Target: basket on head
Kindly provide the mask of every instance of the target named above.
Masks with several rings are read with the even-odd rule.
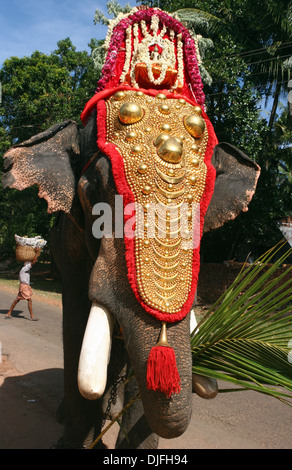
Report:
[[[24,236],[22,237],[15,234],[14,236],[16,243],[16,260],[23,262],[28,261],[32,261],[36,254],[36,249],[40,250],[46,245],[47,241],[38,236],[31,238]]]
[[[34,248],[30,246],[24,246],[18,245],[16,248],[16,257],[17,261],[25,262],[26,261],[32,261],[34,258],[36,254],[36,252]]]

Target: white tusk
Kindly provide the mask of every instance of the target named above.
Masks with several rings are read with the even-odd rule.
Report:
[[[197,325],[197,322],[193,308],[190,313],[190,330],[191,336],[193,332]]]
[[[112,334],[114,325],[114,316],[105,308],[94,302],[91,308],[84,336],[80,356],[78,370],[78,386],[81,394],[85,399],[94,400],[100,398],[103,394],[106,386],[107,378],[107,369],[110,358],[112,338]]]

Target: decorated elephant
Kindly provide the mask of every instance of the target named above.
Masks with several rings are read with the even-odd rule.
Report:
[[[212,126],[205,111],[203,89],[198,66],[198,52],[189,31],[171,16],[158,9],[136,8],[112,23],[106,41],[108,51],[96,94],[86,105],[82,114],[83,128],[79,129],[74,120],[60,123],[9,150],[5,156],[4,186],[21,190],[36,184],[39,188],[39,196],[47,199],[49,212],[58,212],[52,234],[52,251],[62,276],[63,292],[64,396],[62,408],[64,431],[59,447],[78,448],[89,445],[99,433],[104,419],[139,392],[141,396],[123,416],[122,426],[116,444],[117,448],[157,448],[158,436],[173,438],[185,432],[192,415],[192,362],[190,346],[191,319],[199,271],[201,236],[207,231],[216,229],[246,210],[255,190],[260,168],[243,153],[228,143],[218,143]]]

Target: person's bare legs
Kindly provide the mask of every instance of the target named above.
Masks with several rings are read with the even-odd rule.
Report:
[[[28,306],[30,314],[31,319],[34,320],[38,320],[34,317],[33,313],[32,306],[32,301],[30,298],[28,301]]]
[[[11,318],[11,314],[13,310],[16,305],[20,300],[21,299],[16,298],[14,302],[12,304],[6,316],[6,318]]]

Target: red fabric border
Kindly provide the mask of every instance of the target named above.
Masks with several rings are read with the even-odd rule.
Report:
[[[141,88],[134,88],[124,83],[118,86],[118,87],[106,89],[100,92],[95,94],[86,104],[81,114],[81,120],[83,123],[85,125],[90,114],[95,109],[98,102],[109,97],[113,94],[119,91],[141,91],[145,94],[152,96],[156,96],[159,92],[165,94],[167,98],[184,99],[189,103],[194,106],[200,106],[194,101],[184,95],[177,93],[173,93],[168,90],[145,89]]]
[[[133,194],[127,182],[124,167],[123,159],[114,144],[106,142],[106,106],[104,100],[119,90],[134,89],[128,86],[122,85],[114,89],[103,91],[97,94],[87,103],[81,116],[83,123],[86,123],[87,119],[92,111],[97,107],[97,143],[100,150],[111,159],[113,174],[118,193],[123,196],[124,208],[127,204],[135,202]],[[158,320],[171,323],[176,322],[184,318],[189,312],[192,307],[196,290],[200,266],[200,243],[197,247],[193,249],[193,276],[191,290],[182,309],[176,313],[164,313],[148,306],[141,298],[138,290],[138,286],[136,274],[135,253],[135,239],[124,236],[124,240],[126,249],[126,259],[129,282],[137,299],[144,309]],[[212,154],[215,146],[218,142],[212,125],[206,113],[202,110],[202,114],[206,122],[208,133],[208,142],[205,155],[205,163],[207,167],[207,174],[205,188],[200,205],[200,241],[203,233],[204,218],[213,193],[216,175],[216,171],[211,163]],[[195,107],[198,104],[181,95],[168,92],[170,91],[144,90],[139,90],[154,97],[158,93],[163,93],[169,98],[183,98]],[[125,222],[133,215],[124,215]]]

